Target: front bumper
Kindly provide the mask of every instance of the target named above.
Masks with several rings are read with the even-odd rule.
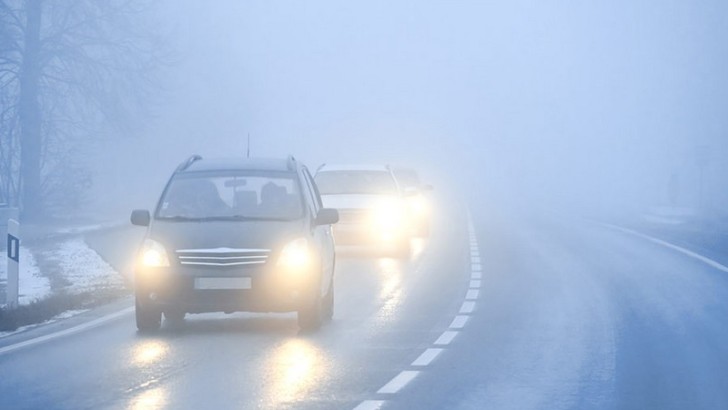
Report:
[[[163,310],[168,309],[182,310],[189,313],[250,311],[255,312],[285,312],[294,311],[319,294],[319,275],[314,271],[298,272],[288,272],[274,269],[260,268],[213,268],[209,269],[181,267],[137,269],[135,277],[135,289],[137,296],[144,304],[153,305]],[[201,289],[195,285],[198,278],[210,278],[214,280],[218,278],[249,278],[249,289],[219,289],[211,288]]]
[[[396,246],[409,239],[409,229],[404,227],[398,227],[390,229],[384,229],[373,227],[370,223],[340,223],[334,226],[334,238],[337,245],[347,245],[390,246]]]

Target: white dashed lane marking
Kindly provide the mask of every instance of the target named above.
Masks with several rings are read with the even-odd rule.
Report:
[[[378,410],[382,408],[386,402],[387,401],[379,400],[365,400],[356,407],[355,406],[354,410]]]
[[[413,380],[419,373],[419,371],[402,371],[389,382],[381,388],[378,392],[380,394],[393,394],[398,392]]]
[[[435,345],[439,345],[441,346],[450,344],[453,340],[458,334],[458,332],[456,331],[446,331],[442,333],[442,334],[434,343]]]
[[[459,335],[459,330],[464,328],[469,321],[469,314],[474,312],[482,283],[482,262],[479,251],[477,240],[470,217],[468,225],[470,248],[470,268],[471,275],[468,288],[458,314],[452,321],[448,328],[458,330],[446,330],[433,342],[433,346],[447,346]],[[376,392],[381,395],[394,395],[404,388],[420,374],[420,370],[403,370]],[[423,369],[428,366],[442,354],[447,349],[438,347],[432,347],[425,350],[409,365],[414,368]],[[384,400],[364,400],[353,410],[377,410],[387,405],[388,401]]]
[[[412,362],[412,366],[427,366],[444,350],[440,348],[429,348],[423,352],[416,360]]]
[[[475,309],[475,302],[471,301],[464,301],[462,305],[459,313],[463,314],[467,314],[472,313]]]
[[[460,329],[464,327],[468,321],[469,320],[469,316],[463,315],[459,315],[454,318],[449,327],[452,329]]]

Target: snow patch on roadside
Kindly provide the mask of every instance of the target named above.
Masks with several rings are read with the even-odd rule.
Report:
[[[77,310],[69,310],[59,314],[53,317],[50,321],[66,319],[88,311],[88,309],[81,309]]]
[[[19,305],[26,305],[43,298],[47,297],[50,293],[50,284],[47,277],[42,276],[35,259],[32,253],[26,247],[20,246],[20,253],[19,290]],[[7,283],[7,262],[3,261],[0,265],[0,276],[6,287]]]
[[[92,249],[91,250],[82,238],[75,238],[64,242],[56,249],[48,253],[48,257],[57,261],[60,271],[64,278],[71,283],[70,288],[73,293],[93,290],[102,287],[110,287],[123,286],[122,277]]]
[[[102,288],[124,287],[123,279],[120,275],[80,238],[74,238],[61,242],[48,249],[30,249],[20,246],[19,299],[19,305],[27,305],[47,297],[52,293],[49,275],[55,274],[47,272],[43,273],[38,265],[38,260],[50,261],[54,269],[68,284],[64,289],[70,293],[80,293]],[[0,264],[0,291],[4,291],[7,284],[7,263],[3,260]],[[37,259],[33,252],[37,253]]]

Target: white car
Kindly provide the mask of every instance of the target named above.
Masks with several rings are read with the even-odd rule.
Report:
[[[416,170],[409,168],[394,168],[393,173],[398,183],[405,193],[407,197],[411,219],[412,231],[413,235],[420,237],[424,237],[428,236],[430,231],[431,208],[431,200],[427,194],[428,192],[433,190],[432,185],[422,183]]]
[[[398,183],[388,165],[330,165],[326,164],[320,167],[314,177],[325,207],[338,209],[340,218],[339,222],[334,229],[334,235],[337,245],[357,245],[374,246],[388,252],[393,252],[403,256],[409,254],[411,234],[411,220],[405,191]]]

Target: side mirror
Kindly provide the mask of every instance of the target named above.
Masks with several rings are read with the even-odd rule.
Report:
[[[319,226],[320,225],[329,225],[337,223],[339,220],[339,214],[336,209],[328,208],[322,208],[318,213],[315,219],[315,225]]]
[[[138,226],[149,226],[151,218],[150,213],[148,210],[137,209],[132,211],[131,217],[130,219],[132,224]]]

